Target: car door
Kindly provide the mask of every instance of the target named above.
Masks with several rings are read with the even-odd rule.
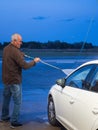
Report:
[[[97,91],[95,90],[98,90],[93,88],[96,87],[95,81],[98,79],[98,68],[97,71],[95,66],[93,69],[92,67],[92,69],[86,78],[85,83],[85,88],[84,85],[83,85],[82,89],[78,89],[76,87],[76,90],[75,90],[77,94],[76,99],[75,97],[75,101],[73,105],[73,125],[75,128],[75,130],[91,130],[94,124],[94,123],[98,117],[98,94],[96,93]],[[89,88],[88,86],[89,83]]]
[[[81,91],[77,89],[78,90],[76,90],[78,94],[76,98],[75,103],[73,105],[73,125],[75,128],[75,130],[91,130],[94,124],[94,123],[98,117],[98,94],[93,92],[91,92],[84,90],[81,92]]]
[[[66,126],[68,127],[66,128],[73,130],[73,129],[76,130],[77,127],[75,126],[76,124],[74,123],[74,119],[75,119],[73,115],[74,113],[73,108],[74,110],[75,105],[74,105],[77,99],[78,93],[77,89],[78,90],[81,90],[83,86],[83,81],[85,81],[93,66],[94,65],[88,65],[90,66],[86,66],[81,68],[70,75],[66,80],[66,86],[61,90],[63,91],[60,91],[58,95],[57,104],[55,105],[57,105],[56,109],[57,107],[57,111],[58,119]]]
[[[56,97],[55,95],[56,99],[55,100],[56,116],[57,120],[62,123],[62,124],[66,126],[66,128],[72,130],[73,127],[72,122],[73,117],[72,112],[72,105],[71,105],[73,101],[73,96],[71,95],[75,95],[76,92],[72,90],[74,89],[72,87],[70,88],[69,86],[62,89],[59,85],[58,88],[56,92],[55,93]]]

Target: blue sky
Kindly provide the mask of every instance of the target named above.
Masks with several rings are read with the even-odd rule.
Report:
[[[97,28],[98,22],[98,0],[1,0],[0,3],[0,42],[9,41],[10,41],[11,35],[14,33],[19,33],[23,36],[23,41],[36,41],[47,42],[48,40],[53,41],[58,40],[67,42],[71,43],[83,41],[90,42],[94,44],[92,45],[97,45],[98,41],[98,26]]]

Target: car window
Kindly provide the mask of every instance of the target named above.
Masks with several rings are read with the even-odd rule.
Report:
[[[93,76],[93,77],[92,81],[90,85],[90,89],[89,90],[96,92],[98,92],[98,66],[97,68]]]
[[[93,65],[89,65],[85,66],[76,71],[69,76],[66,80],[66,85],[69,86],[73,87],[82,88],[84,87],[84,83],[88,75],[91,70]]]

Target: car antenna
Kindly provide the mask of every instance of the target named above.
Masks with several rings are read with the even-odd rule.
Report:
[[[94,23],[94,17],[96,16],[93,15],[90,20],[90,22],[88,26],[88,27],[85,38],[84,37],[84,41],[81,48],[80,49],[79,54],[78,54],[74,65],[75,65],[79,62],[77,60],[79,55],[80,57],[81,55],[81,54],[83,51],[85,45],[90,31],[92,26],[93,21]]]

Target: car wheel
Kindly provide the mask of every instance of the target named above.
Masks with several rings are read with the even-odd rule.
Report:
[[[51,97],[49,97],[48,104],[48,119],[50,124],[54,126],[58,126],[58,121],[56,119],[55,106],[54,105],[53,98]]]

